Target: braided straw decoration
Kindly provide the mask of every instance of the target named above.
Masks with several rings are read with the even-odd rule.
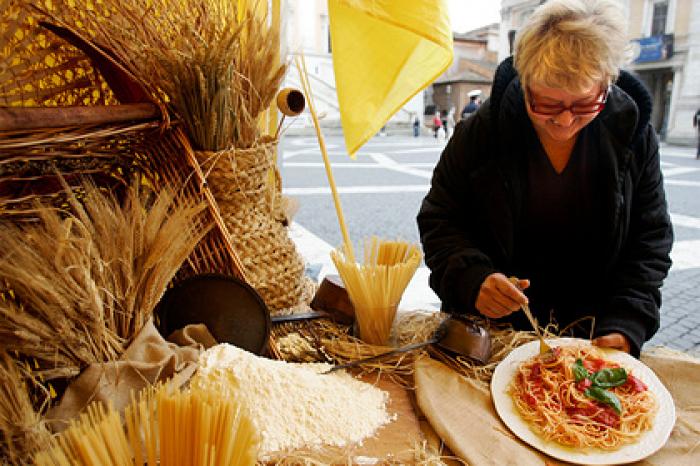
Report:
[[[232,149],[214,152],[197,150],[196,155],[230,234],[234,248],[240,257],[250,284],[260,294],[272,314],[286,314],[307,309],[315,290],[315,285],[304,273],[304,263],[282,223],[275,219],[275,213],[270,201],[267,180],[269,171],[272,167],[273,153],[276,141],[268,137],[263,137],[253,147],[246,149]]]

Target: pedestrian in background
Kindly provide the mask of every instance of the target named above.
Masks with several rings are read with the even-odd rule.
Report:
[[[461,119],[464,120],[467,118],[479,108],[479,99],[480,91],[472,91],[468,94],[469,96],[469,102],[463,109],[461,113]]]
[[[454,114],[455,116],[455,110],[453,106],[447,114],[446,119],[445,129],[446,131],[445,138],[448,139],[452,136],[456,124]]]
[[[697,140],[698,138],[697,144],[696,159],[700,159],[700,109],[698,109],[695,114],[693,120],[693,125],[696,129],[697,135]]]
[[[434,136],[437,140],[439,131],[441,129],[442,125],[442,121],[440,117],[440,113],[437,109],[436,112],[433,118],[433,122]]]
[[[419,137],[420,135],[420,120],[418,116],[416,116],[413,123],[413,133],[414,137]]]
[[[496,70],[490,97],[471,117],[457,127],[434,170],[431,187],[422,204],[417,220],[426,263],[431,271],[430,284],[440,298],[444,311],[477,315],[513,325],[514,329],[533,329],[520,308],[527,303],[542,327],[554,321],[560,330],[570,326],[575,336],[592,339],[595,345],[623,350],[638,357],[642,346],[659,329],[660,288],[668,272],[673,235],[661,174],[658,139],[651,123],[652,108],[649,93],[638,79],[620,68],[625,64],[628,41],[626,19],[616,0],[550,0],[537,8],[516,36],[514,56],[503,61]],[[508,278],[519,277],[514,284]]]

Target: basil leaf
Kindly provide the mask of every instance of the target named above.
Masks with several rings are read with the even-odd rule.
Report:
[[[591,378],[593,385],[603,388],[609,388],[618,386],[624,384],[627,380],[627,374],[625,368],[606,368],[594,373]]]
[[[587,369],[583,365],[582,360],[579,358],[572,367],[572,369],[576,382],[578,382],[583,379],[588,378],[590,374]]]
[[[622,408],[621,403],[618,397],[613,393],[604,389],[599,387],[594,386],[585,390],[584,394],[588,397],[610,406],[615,410],[617,414],[621,414]]]

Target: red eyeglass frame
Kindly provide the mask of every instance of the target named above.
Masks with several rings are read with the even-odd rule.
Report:
[[[532,97],[531,91],[528,85],[526,88],[526,101],[532,113],[544,116],[555,116],[560,114],[567,110],[571,112],[573,115],[582,116],[595,114],[603,110],[608,99],[610,88],[609,86],[601,92],[595,102],[588,104],[573,104],[569,106],[557,105],[547,105],[537,104]],[[555,110],[542,111],[542,106],[546,107],[550,107]],[[577,107],[586,107],[585,111],[577,110]]]

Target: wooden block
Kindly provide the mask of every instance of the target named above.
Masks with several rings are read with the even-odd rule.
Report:
[[[354,306],[350,300],[341,278],[337,275],[327,275],[322,282],[313,299],[310,305],[311,309],[324,311],[331,315],[334,320],[341,324],[350,325],[354,322],[355,317]]]

